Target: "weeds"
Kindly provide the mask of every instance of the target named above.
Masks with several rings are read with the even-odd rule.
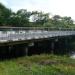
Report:
[[[70,57],[64,56],[60,56],[52,55],[48,55],[42,54],[43,55],[28,56],[30,57],[26,56],[28,57],[22,57],[14,59],[2,61],[0,61],[0,75],[75,75],[75,60],[73,59],[68,58]]]

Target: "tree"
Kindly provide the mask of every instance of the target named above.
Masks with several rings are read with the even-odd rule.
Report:
[[[41,26],[45,24],[43,23],[46,23],[49,19],[49,14],[48,13],[44,14],[43,12],[34,11],[36,12],[32,12],[32,16],[31,14],[32,18],[32,22],[36,24],[34,25],[39,25],[37,26],[41,25]]]
[[[64,17],[63,16],[62,21],[63,25],[67,28],[70,28],[73,24],[74,26],[73,21],[71,18],[72,17],[66,17],[68,16]]]
[[[28,26],[29,24],[29,18],[31,14],[31,12],[28,12],[28,11],[24,9],[19,9],[21,10],[18,10],[16,14],[18,19],[20,19],[19,24],[21,26]]]
[[[51,18],[49,18],[49,13],[47,13],[35,11],[30,12],[25,9],[21,9],[16,12],[16,13],[11,11],[11,10],[7,8],[2,4],[0,2],[0,26],[17,26],[18,28],[18,26],[22,27],[22,26],[26,27],[33,26],[42,26],[47,27],[62,28],[71,28],[75,27],[75,25],[71,17],[66,17],[68,16],[62,17],[59,15],[55,15]]]
[[[61,16],[57,15],[54,15],[52,18],[52,19],[57,21],[60,20],[61,20]]]
[[[29,18],[31,14],[31,12],[28,12],[28,11],[24,9],[22,9],[18,10],[16,13],[12,13],[11,17],[10,15],[10,24],[13,26],[19,26],[20,27],[24,26],[26,26],[24,27],[29,26]]]
[[[0,25],[7,25],[9,20],[9,18],[11,14],[11,10],[10,10],[0,3]]]
[[[57,15],[54,15],[52,18],[52,22],[53,26],[57,28],[61,28],[62,27],[61,22],[61,16]]]

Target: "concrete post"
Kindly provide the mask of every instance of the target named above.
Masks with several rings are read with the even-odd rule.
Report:
[[[12,47],[10,45],[8,49],[10,54]]]
[[[51,47],[51,54],[54,54],[54,42],[52,40]]]
[[[25,47],[25,53],[27,57],[28,55],[28,47]]]
[[[12,56],[11,52],[12,48],[12,46],[9,46],[8,49],[7,55],[8,54],[7,56],[10,57]]]
[[[67,54],[68,46],[68,39],[65,39],[65,50],[67,51],[65,51]]]

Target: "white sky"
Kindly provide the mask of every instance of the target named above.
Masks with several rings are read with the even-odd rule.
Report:
[[[29,11],[37,10],[38,11],[42,11],[50,13],[54,15],[57,14],[63,16],[71,16],[75,21],[75,8],[74,10],[75,6],[75,0],[0,0],[1,4],[2,3],[9,8],[10,8],[14,11],[16,11],[23,8],[23,9],[27,9]]]

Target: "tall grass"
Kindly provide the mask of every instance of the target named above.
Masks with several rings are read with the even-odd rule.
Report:
[[[0,61],[0,75],[75,75],[75,60],[73,59],[68,58],[70,57],[65,56],[61,56],[51,55],[47,55],[44,54],[40,55],[31,56],[27,57],[29,56],[17,58],[16,59],[12,59],[8,60]]]

